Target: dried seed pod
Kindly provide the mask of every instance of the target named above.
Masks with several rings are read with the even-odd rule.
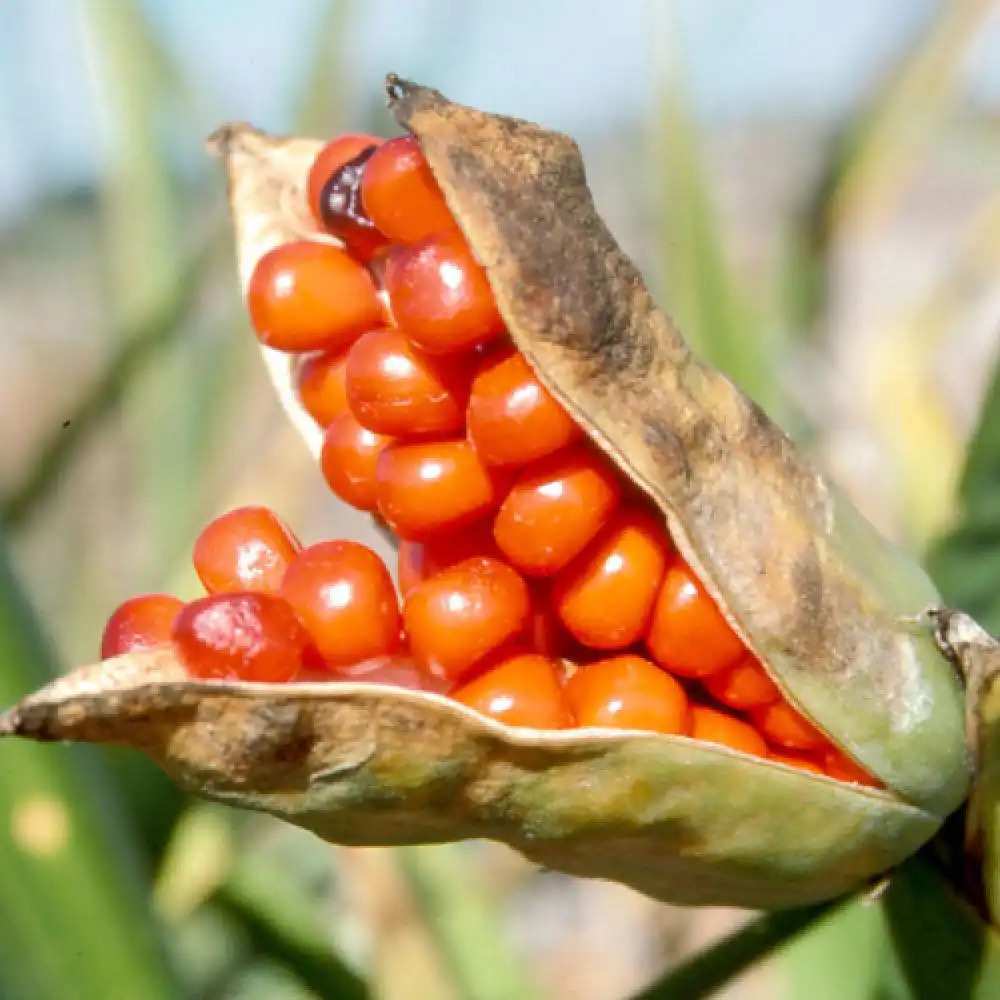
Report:
[[[679,903],[724,904],[761,908],[793,906],[845,893],[912,852],[937,829],[939,817],[880,792],[850,786],[682,738],[582,730],[545,733],[503,726],[441,696],[358,683],[274,685],[192,682],[168,650],[123,656],[64,677],[0,718],[0,731],[46,740],[68,739],[125,745],[145,751],[187,789],[222,802],[269,812],[340,844],[393,845],[482,837],[504,841],[543,865],[577,874],[619,880],[655,897]]]
[[[566,136],[452,104],[432,90],[393,80],[393,112],[417,137],[454,215],[488,276],[513,339],[541,379],[613,461],[661,507],[678,548],[793,704],[902,798],[935,811],[948,812],[962,800],[968,780],[968,755],[961,737],[963,708],[959,682],[920,615],[941,602],[927,575],[875,531],[767,417],[727,379],[692,355],[668,317],[656,307],[633,264],[623,254],[593,208],[577,146]]]
[[[770,421],[724,377],[693,357],[602,223],[592,204],[578,150],[569,138],[531,124],[458,106],[431,90],[389,78],[390,105],[400,123],[416,136],[456,220],[486,273],[511,336],[542,382],[625,475],[658,506],[680,551],[789,702],[884,785],[884,790],[855,786],[683,737],[589,730],[550,732],[505,728],[439,696],[359,683],[281,686],[190,682],[167,650],[122,657],[63,678],[0,717],[0,733],[121,743],[143,749],[188,788],[212,798],[273,813],[340,843],[376,845],[486,837],[504,841],[551,868],[624,882],[658,898],[683,903],[778,908],[828,898],[857,887],[915,851],[966,796],[972,762],[963,735],[963,688],[923,613],[939,600],[925,574],[873,530]],[[214,138],[226,161],[244,287],[257,259],[272,246],[315,231],[301,191],[319,142],[272,139],[246,126],[228,126]],[[292,360],[265,352],[283,402],[315,453],[319,430],[294,398]]]

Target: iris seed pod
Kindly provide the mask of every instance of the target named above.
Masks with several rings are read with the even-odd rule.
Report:
[[[757,655],[788,701],[884,787],[850,785],[684,737],[592,730],[549,732],[507,728],[440,696],[359,683],[267,685],[189,681],[168,649],[126,656],[79,671],[30,696],[0,719],[0,733],[123,744],[146,751],[185,787],[219,801],[272,813],[337,843],[379,845],[491,837],[554,869],[623,882],[657,898],[678,903],[780,908],[820,901],[862,886],[917,850],[966,798],[973,764],[964,731],[964,693],[959,673],[937,643],[931,616],[941,601],[923,570],[880,536],[771,421],[727,379],[693,356],[595,212],[577,146],[567,137],[528,123],[455,105],[434,91],[389,77],[390,106],[399,123],[416,136],[457,222],[485,271],[514,342],[543,382],[608,458],[658,507],[675,543],[746,645]],[[280,242],[317,235],[302,190],[319,142],[271,138],[245,125],[221,128],[212,141],[226,163],[243,287],[259,257]],[[314,453],[322,436],[293,393],[293,359],[264,350],[282,402]]]

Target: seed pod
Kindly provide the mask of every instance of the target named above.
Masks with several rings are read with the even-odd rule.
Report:
[[[917,850],[966,796],[972,762],[964,739],[962,686],[924,613],[940,601],[924,572],[878,535],[756,406],[725,378],[693,356],[602,223],[592,204],[578,150],[570,139],[537,126],[456,106],[434,91],[389,78],[390,105],[400,123],[416,136],[453,214],[489,281],[512,338],[539,378],[607,457],[660,509],[676,545],[739,635],[791,703],[844,752],[882,782],[884,790],[851,785],[683,737],[589,730],[550,732],[507,728],[434,694],[355,683],[281,686],[191,682],[167,650],[121,657],[57,681],[0,718],[0,733],[122,743],[146,750],[185,786],[208,797],[273,813],[340,843],[378,845],[488,837],[503,841],[551,868],[621,881],[657,898],[682,903],[775,908],[809,903],[854,889]],[[316,234],[301,191],[319,142],[273,139],[246,126],[227,126],[214,139],[226,162],[244,286],[258,257],[280,242]],[[264,351],[283,403],[316,454],[320,432],[294,397],[292,360]]]

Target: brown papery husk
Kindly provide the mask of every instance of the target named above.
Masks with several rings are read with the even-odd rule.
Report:
[[[124,745],[145,752],[186,789],[217,801],[271,813],[337,843],[369,846],[441,842],[479,836],[504,841],[541,864],[575,874],[613,879],[670,902],[772,908],[800,905],[848,892],[915,850],[937,828],[936,818],[874,790],[843,784],[681,737],[591,730],[543,732],[505,727],[441,696],[375,685],[339,682],[277,685],[191,681],[169,648],[119,657],[75,672],[53,683],[0,717],[0,735]]]
[[[569,137],[533,124],[456,105],[431,89],[389,78],[390,106],[400,124],[415,134],[452,211],[487,276],[512,338],[541,379],[614,463],[660,507],[677,546],[750,649],[758,655],[789,701],[850,755],[901,797],[945,815],[958,806],[967,791],[971,762],[963,737],[963,695],[958,676],[937,647],[926,611],[940,605],[940,597],[921,568],[878,534],[763,412],[723,375],[693,356],[670,319],[657,308],[634,265],[620,249],[594,208],[578,148]]]
[[[244,122],[220,126],[207,140],[208,147],[225,163],[241,287],[245,296],[256,263],[267,252],[285,243],[301,239],[338,243],[319,230],[307,205],[306,184],[309,169],[323,145],[320,140],[305,138],[275,138]],[[313,456],[318,458],[322,449],[323,431],[301,404],[298,397],[296,375],[301,359],[295,355],[260,346],[262,357],[283,410]]]

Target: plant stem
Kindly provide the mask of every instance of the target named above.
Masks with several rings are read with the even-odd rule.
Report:
[[[845,901],[838,900],[805,908],[766,914],[680,965],[675,967],[640,993],[633,995],[632,1000],[697,1000],[710,996],[732,979],[809,927],[832,912]]]

